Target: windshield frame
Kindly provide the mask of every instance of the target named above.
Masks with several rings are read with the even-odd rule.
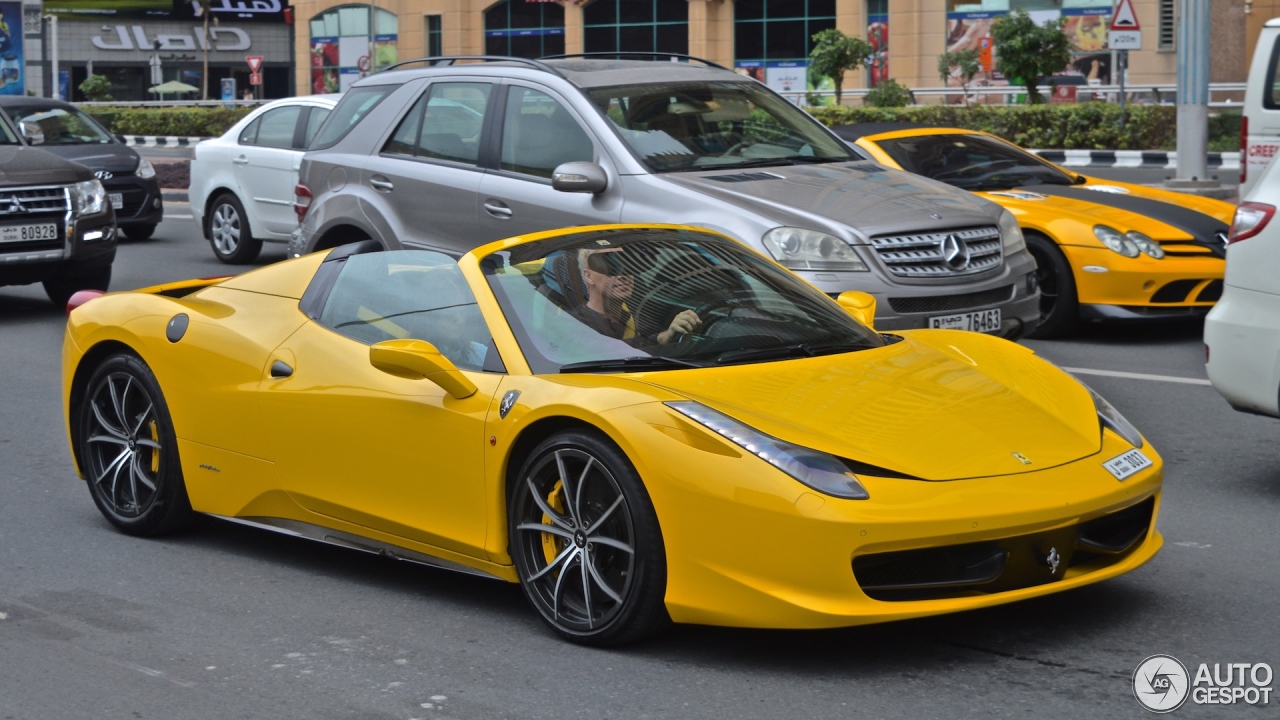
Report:
[[[923,177],[963,190],[977,192],[1008,190],[1031,187],[1038,185],[1073,185],[1077,183],[1075,175],[1006,140],[981,132],[934,132],[926,133],[895,134],[895,136],[870,140],[902,170]],[[979,184],[968,186],[929,175],[907,166],[895,151],[892,144],[917,139],[944,140],[961,138],[994,147],[1027,160],[1025,167],[1041,168],[1049,173],[1049,177],[1059,176],[1064,182],[1053,182],[1033,181],[1016,184],[997,183],[992,185]]]
[[[23,136],[24,143],[35,147],[54,146],[62,147],[66,146],[99,145],[118,143],[116,137],[89,114],[74,106],[66,107],[53,103],[46,105],[29,104],[5,108],[5,113],[14,124],[21,136],[21,123],[25,121],[38,122],[40,120],[30,120],[34,116],[55,113],[59,113],[75,118],[91,130],[99,134],[99,139],[95,141],[61,142],[51,141],[46,134],[44,141],[38,144],[32,144]]]
[[[745,163],[729,163],[665,168],[655,166],[624,136],[622,127],[609,117],[607,102],[610,98],[601,96],[610,93],[616,94],[625,89],[637,90],[660,85],[673,87],[688,86],[734,86],[745,89],[748,96],[758,93],[780,111],[772,115],[791,121],[793,131],[809,130],[830,143],[833,149],[844,154],[840,156],[819,155],[816,146],[814,158],[828,162],[856,162],[867,160],[817,120],[757,81],[749,78],[726,80],[677,81],[582,87],[580,91],[613,135],[627,152],[650,173],[661,174],[673,172],[730,171],[742,167],[760,167],[765,165],[750,161],[764,158],[744,158]],[[779,157],[777,165],[796,164]]]

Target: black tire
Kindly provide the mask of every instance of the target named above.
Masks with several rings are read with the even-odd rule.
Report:
[[[1040,289],[1040,317],[1038,325],[1027,337],[1041,339],[1061,337],[1070,333],[1076,328],[1079,320],[1079,304],[1073,270],[1056,243],[1042,234],[1027,232],[1025,236],[1028,249],[1036,263],[1036,275]]]
[[[73,294],[81,290],[96,290],[107,291],[111,280],[112,269],[110,265],[106,265],[88,270],[73,271],[65,275],[45,280],[42,284],[47,296],[54,305],[60,307],[65,307],[68,301]]]
[[[124,533],[137,536],[153,536],[176,531],[188,525],[193,516],[181,469],[173,424],[157,381],[147,365],[133,354],[121,353],[109,358],[95,369],[86,387],[86,392],[76,416],[78,457],[94,503],[109,522]]]
[[[559,433],[539,443],[512,479],[508,492],[509,548],[527,598],[543,620],[561,637],[578,644],[593,646],[619,645],[652,636],[671,624],[665,607],[666,575],[665,549],[653,505],[633,465],[613,443],[591,431],[576,430]]]
[[[144,241],[150,239],[156,231],[157,225],[137,225],[119,228],[128,239],[138,241]]]
[[[229,193],[223,193],[217,197],[210,206],[206,219],[206,234],[216,257],[223,262],[229,264],[246,264],[256,260],[261,250],[262,241],[254,237],[243,206],[235,196]]]

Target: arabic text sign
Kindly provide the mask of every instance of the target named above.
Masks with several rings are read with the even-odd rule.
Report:
[[[44,13],[72,19],[106,20],[111,19],[203,20],[203,10],[186,0],[118,0],[107,4],[99,0],[51,0],[44,5]],[[285,0],[208,0],[208,11],[212,18],[223,20],[246,21],[284,22]]]

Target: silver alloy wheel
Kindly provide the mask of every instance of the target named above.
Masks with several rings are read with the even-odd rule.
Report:
[[[579,448],[558,448],[541,458],[523,480],[513,547],[521,554],[529,576],[521,578],[539,611],[554,625],[570,633],[588,633],[606,627],[625,607],[632,589],[636,563],[635,532],[626,498],[614,477],[600,460]]]
[[[136,518],[146,512],[157,499],[160,472],[161,449],[154,403],[140,383],[129,373],[118,372],[110,374],[88,401],[93,416],[89,419],[84,446],[87,450],[86,473],[97,494],[111,511],[124,518]]]
[[[239,246],[242,228],[242,222],[240,216],[235,207],[229,203],[223,202],[216,207],[213,213],[210,225],[210,233],[215,249],[222,255],[229,256],[233,254]]]

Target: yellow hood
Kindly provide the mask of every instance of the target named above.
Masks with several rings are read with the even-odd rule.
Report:
[[[1022,346],[972,332],[930,331],[905,332],[903,341],[875,350],[797,360],[648,374],[635,378],[686,396],[726,414],[754,428],[787,441],[926,480],[945,480],[1031,472],[1073,461],[1100,451],[1101,437],[1095,408],[1087,391],[1076,380]]]

